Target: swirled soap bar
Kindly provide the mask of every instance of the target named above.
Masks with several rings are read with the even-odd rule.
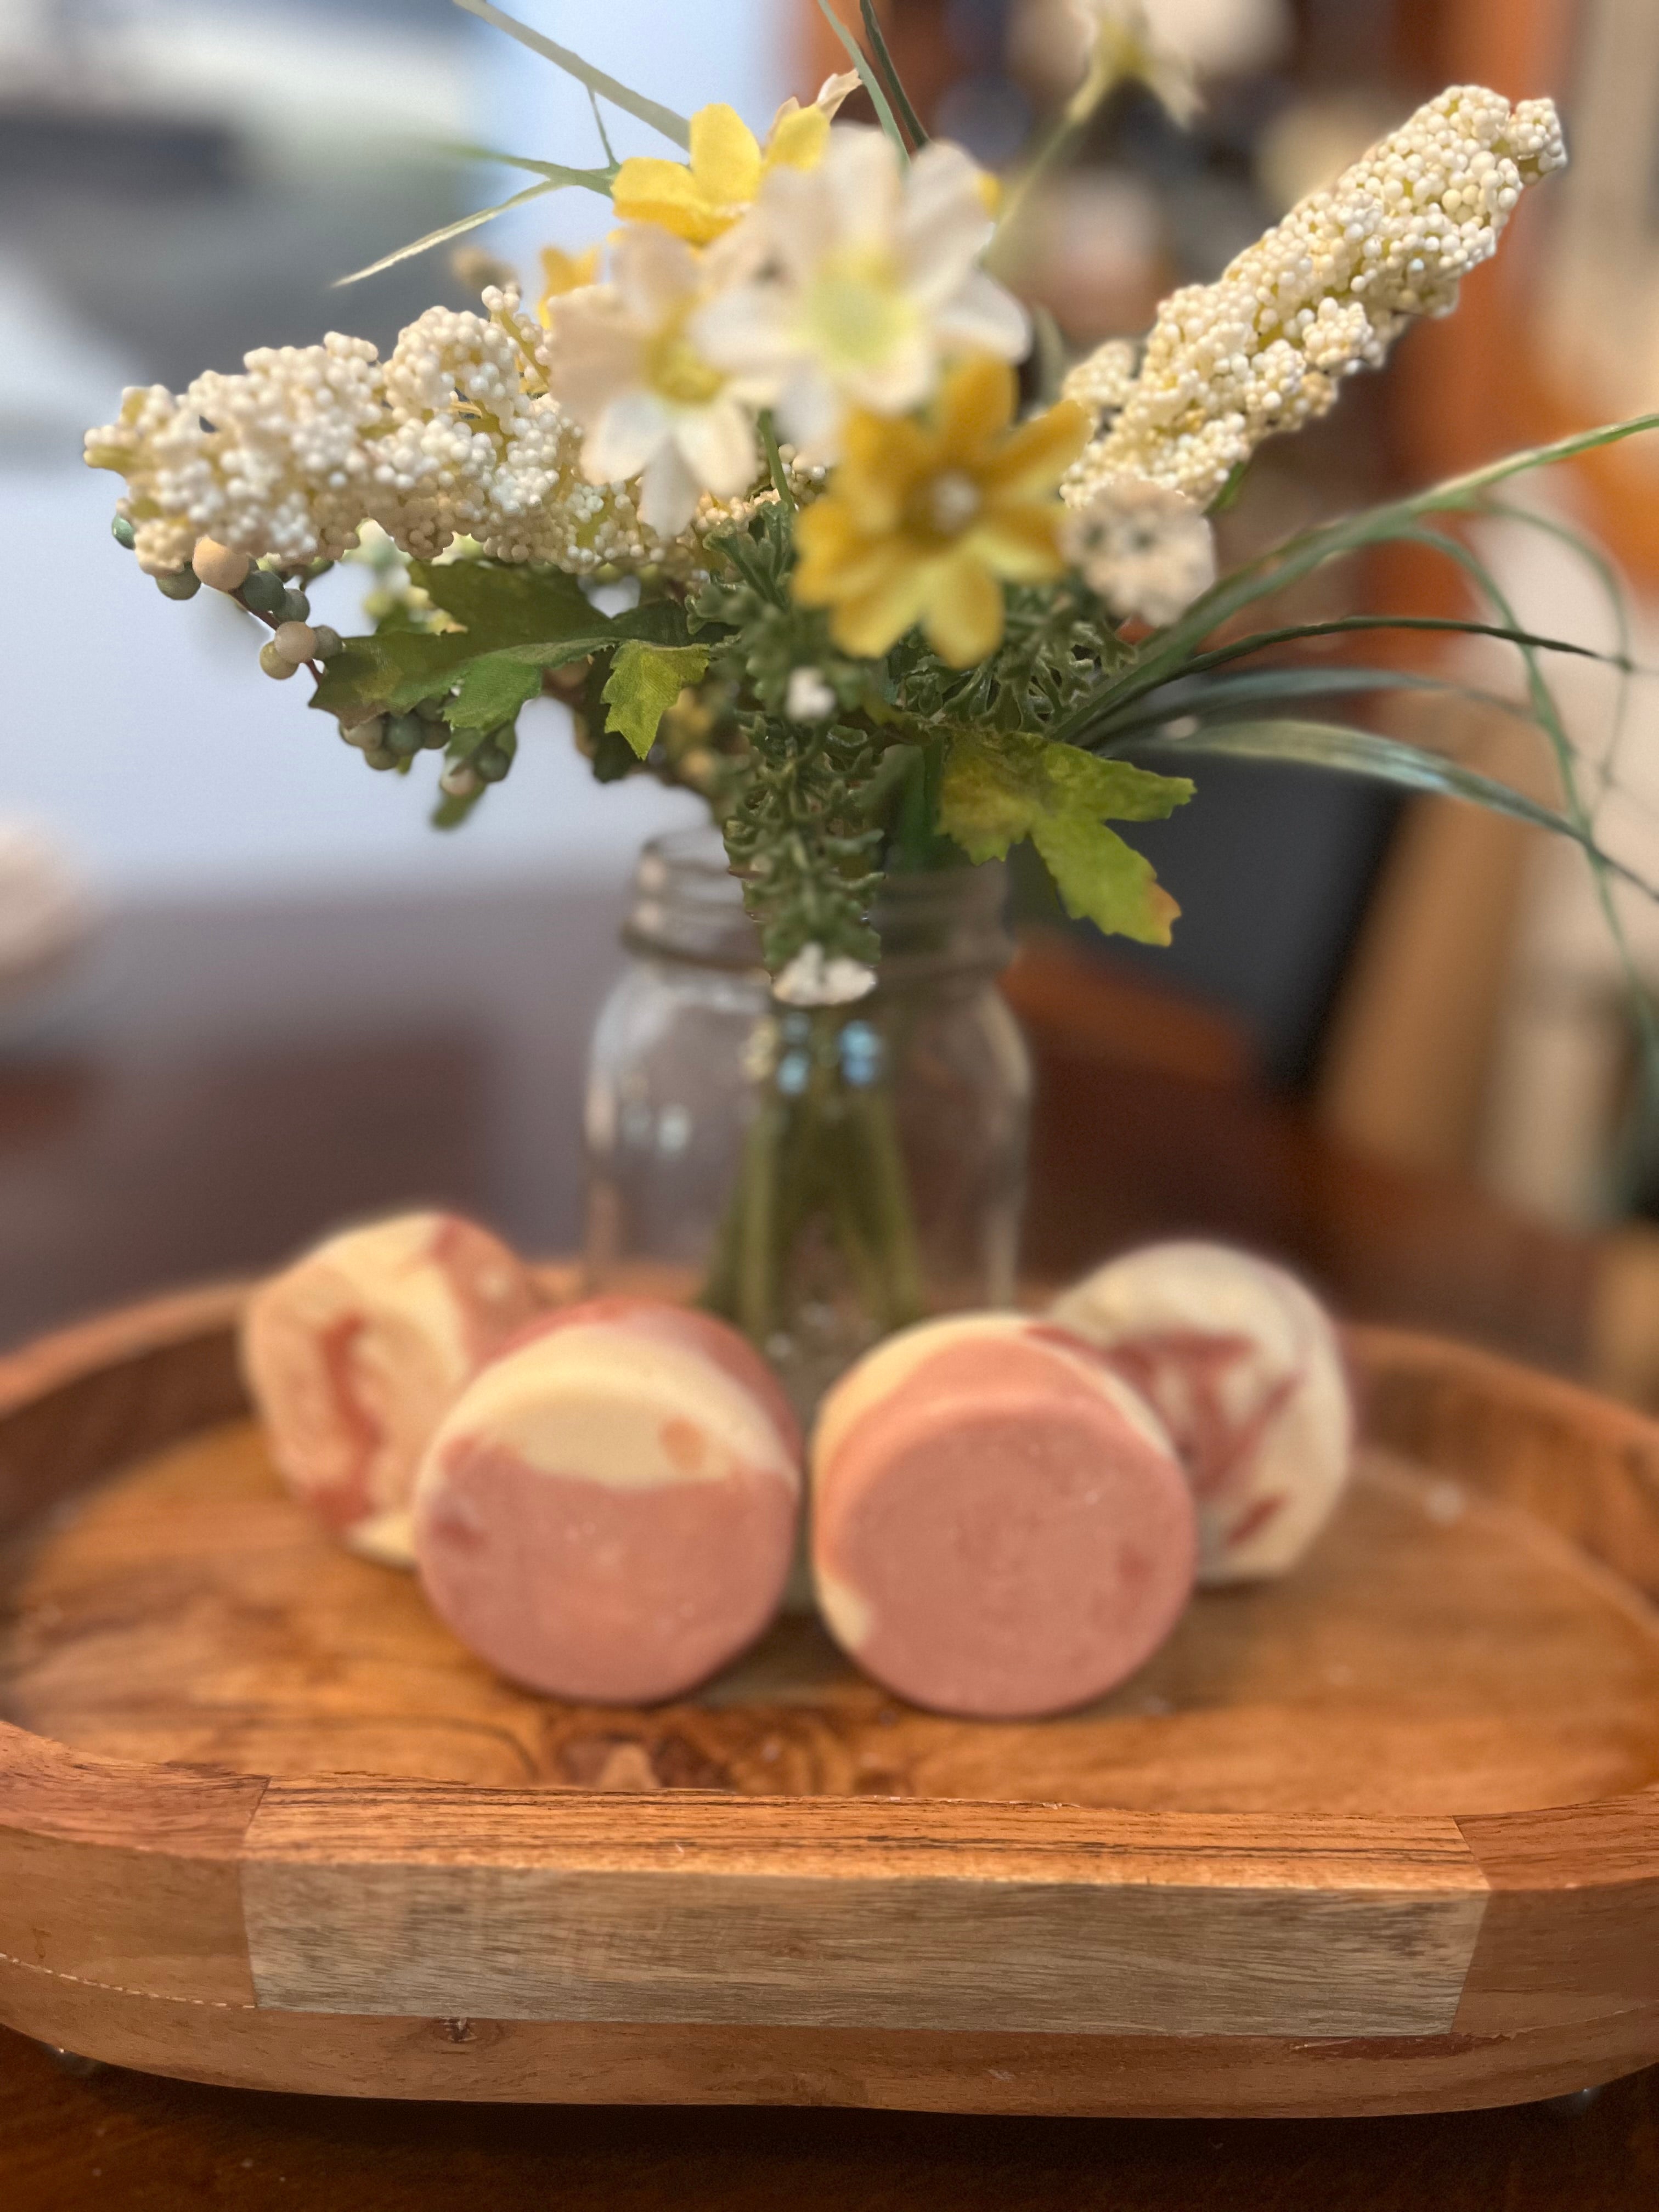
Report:
[[[1297,1562],[1328,1518],[1349,1476],[1354,1424],[1346,1370],[1334,1324],[1311,1294],[1284,1269],[1222,1245],[1189,1240],[1154,1245],[1105,1265],[1060,1297],[1051,1317],[1090,1342],[1155,1408],[1188,1474],[1200,1511],[1200,1583],[1215,1585],[1279,1575]]]
[[[878,1681],[916,1704],[969,1717],[1026,1717],[1060,1711],[1103,1694],[1142,1663],[1170,1632],[1193,1588],[1196,1536],[1192,1492],[1154,1413],[1085,1346],[1050,1324],[1012,1315],[980,1315],[924,1323],[886,1341],[853,1368],[824,1401],[813,1440],[812,1566],[819,1605],[836,1638]]]
[[[264,1426],[272,1457],[291,1487],[353,1548],[393,1564],[411,1565],[407,1513],[416,1467],[434,1428],[467,1380],[542,1305],[532,1279],[514,1254],[487,1231],[451,1214],[422,1212],[354,1229],[328,1239],[255,1291],[244,1316],[240,1349],[244,1376]]]
[[[691,1689],[755,1639],[777,1610],[790,1565],[801,1491],[799,1431],[780,1387],[759,1356],[737,1332],[703,1313],[642,1300],[611,1297],[553,1312],[529,1328],[467,1387],[433,1437],[416,1482],[414,1545],[429,1602],[464,1644],[504,1674],[538,1690],[574,1699],[637,1704]]]

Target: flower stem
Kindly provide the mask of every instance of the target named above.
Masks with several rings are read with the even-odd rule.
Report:
[[[781,455],[770,410],[762,411],[758,418],[758,428],[772,483],[783,511],[792,518],[796,512],[797,503]]]

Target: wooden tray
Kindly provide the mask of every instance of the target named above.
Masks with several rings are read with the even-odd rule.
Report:
[[[1575,2090],[1659,2057],[1659,1426],[1559,1382],[1425,1337],[1354,1331],[1369,1442],[1355,1493],[1299,1575],[1269,1589],[1205,1596],[1151,1666],[1087,1715],[1027,1727],[952,1723],[910,1711],[851,1673],[810,1621],[793,1620],[696,1699],[643,1712],[559,1706],[505,1686],[453,1644],[406,1578],[337,1553],[279,1491],[246,1418],[231,1354],[237,1291],[162,1300],[46,1340],[0,1366],[0,2021],[84,2055],[210,2081],[368,2095],[568,2101],[815,2103],[1047,2113],[1357,2113],[1502,2103]]]

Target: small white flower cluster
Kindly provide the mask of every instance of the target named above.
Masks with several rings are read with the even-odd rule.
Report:
[[[1121,349],[1104,349],[1073,375],[1067,392],[1114,417],[1079,461],[1065,495],[1081,505],[1102,481],[1127,472],[1151,478],[1208,506],[1235,468],[1271,433],[1299,428],[1332,406],[1341,378],[1382,362],[1389,344],[1413,317],[1449,312],[1462,277],[1490,255],[1525,185],[1563,165],[1566,156],[1553,105],[1546,99],[1516,106],[1480,87],[1453,87],[1429,103],[1328,188],[1313,195],[1231,264],[1216,284],[1180,289],[1161,307],[1137,377],[1121,395]]]
[[[875,988],[878,978],[873,969],[846,956],[827,957],[823,945],[811,941],[782,969],[773,983],[773,995],[784,1004],[806,1008],[845,1005],[857,1002]]]
[[[1113,613],[1121,618],[1138,618],[1158,629],[1172,622],[1216,580],[1214,532],[1202,509],[1181,492],[1146,477],[1125,474],[1098,480],[1084,506],[1073,507],[1060,532],[1062,550]]]

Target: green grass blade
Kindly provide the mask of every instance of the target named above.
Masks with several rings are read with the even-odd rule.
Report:
[[[1291,624],[1252,634],[1206,652],[1188,651],[1173,668],[1160,650],[1109,679],[1099,693],[1071,713],[1048,733],[1058,741],[1084,743],[1109,726],[1120,713],[1166,686],[1281,644],[1368,631],[1451,632],[1492,638],[1523,647],[1592,659],[1630,673],[1656,673],[1591,647],[1518,629],[1509,625],[1456,617],[1352,615],[1322,622]],[[1444,548],[1437,533],[1415,533],[1420,540]]]
[[[445,143],[439,150],[458,160],[493,163],[520,169],[560,185],[588,188],[609,198],[619,164],[613,160],[606,165],[584,168],[508,154],[494,149],[466,143]]]
[[[1578,788],[1577,755],[1533,648],[1524,643],[1518,647],[1527,671],[1529,701],[1534,718],[1551,744],[1563,789],[1566,817],[1589,858],[1598,903],[1620,963],[1634,1025],[1641,1044],[1642,1096],[1639,1116],[1644,1133],[1659,1123],[1659,1018],[1638,967],[1613,891],[1613,877],[1638,881],[1603,852],[1594,838],[1594,818]],[[1515,613],[1487,563],[1473,548],[1444,532],[1425,528],[1401,534],[1435,546],[1464,569],[1506,623],[1515,625]]]
[[[1138,750],[1151,761],[1174,753],[1262,759],[1353,775],[1414,792],[1456,799],[1569,838],[1583,847],[1600,868],[1659,900],[1659,890],[1599,847],[1590,831],[1568,812],[1553,810],[1496,781],[1422,748],[1342,725],[1273,718],[1224,725],[1144,742]]]
[[[454,0],[454,4],[510,36],[586,86],[589,91],[636,118],[683,149],[690,149],[689,121],[671,109],[638,93],[581,59],[577,54],[523,25],[492,4],[492,0]]]
[[[1529,527],[1565,546],[1589,569],[1601,588],[1613,617],[1618,650],[1621,661],[1613,723],[1606,750],[1596,766],[1598,795],[1604,795],[1613,785],[1626,730],[1632,678],[1638,672],[1632,661],[1632,633],[1627,595],[1620,573],[1601,548],[1581,531],[1557,518],[1505,501],[1495,501],[1485,504],[1479,512]]]
[[[881,82],[858,41],[840,19],[830,0],[818,0],[819,9],[842,43],[873,104],[883,131],[899,152],[901,161],[908,164],[908,149]],[[458,4],[472,5],[472,0],[458,0]]]
[[[399,263],[459,237],[497,216],[562,188],[556,181],[544,179],[500,204],[458,220],[386,256],[368,266],[334,281],[333,289],[360,283]]]
[[[1519,702],[1488,690],[1424,673],[1379,668],[1337,665],[1324,669],[1274,667],[1207,683],[1195,678],[1194,690],[1149,703],[1138,714],[1112,718],[1087,749],[1101,752],[1120,750],[1140,732],[1160,728],[1185,716],[1200,716],[1207,724],[1225,710],[1311,699],[1393,691],[1421,693],[1455,697],[1479,704],[1532,725],[1530,710]]]
[[[1373,545],[1407,537],[1425,514],[1477,511],[1490,488],[1517,475],[1559,462],[1659,428],[1659,414],[1648,414],[1523,452],[1420,492],[1301,532],[1222,578],[1153,643],[1156,660],[1177,665],[1208,633],[1256,600],[1288,586],[1333,560]]]
[[[927,135],[907,92],[884,34],[872,0],[860,0],[860,15],[874,64],[881,73],[902,124],[907,129],[916,150],[927,143]]]

